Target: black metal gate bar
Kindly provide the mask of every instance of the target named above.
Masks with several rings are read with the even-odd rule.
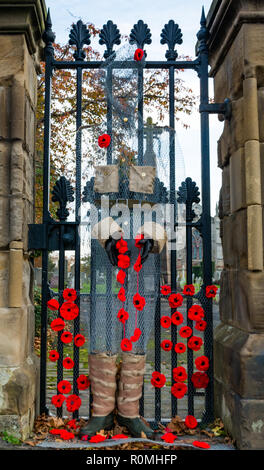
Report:
[[[58,284],[59,296],[59,302],[61,306],[63,302],[64,279],[65,273],[65,261],[64,238],[64,226],[63,224],[59,226],[59,238],[60,236],[59,243],[59,280]],[[59,330],[57,340],[57,348],[59,356],[57,363],[57,385],[63,378],[63,343],[61,340],[62,331]],[[57,416],[62,418],[63,412],[63,407],[59,407],[61,408],[57,408]],[[60,317],[59,311],[57,316]]]
[[[187,199],[186,210],[186,259],[187,285],[192,284],[192,227],[189,222],[192,222],[192,204]],[[194,388],[191,379],[193,372],[193,352],[191,348],[187,348],[187,356],[188,388],[188,414],[194,415]],[[193,329],[193,322],[188,317],[188,312],[193,303],[191,296],[187,296],[187,301],[186,299],[187,307],[187,326]]]

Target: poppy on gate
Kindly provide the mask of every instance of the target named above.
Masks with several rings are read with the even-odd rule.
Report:
[[[144,297],[137,293],[133,296],[133,302],[134,306],[138,311],[142,311],[145,306],[146,302]]]
[[[126,275],[126,274],[123,270],[119,270],[116,277],[117,282],[118,282],[123,285],[125,281]]]
[[[183,298],[181,294],[177,293],[179,294],[171,294],[168,299],[170,307],[173,308],[177,308],[181,306],[183,302]]]
[[[81,334],[77,334],[74,339],[74,343],[76,347],[82,347],[85,342],[85,337]]]
[[[200,356],[196,358],[195,361],[196,368],[200,371],[207,371],[209,368],[209,359],[205,356]]]
[[[167,295],[171,293],[171,287],[167,285],[163,285],[165,286],[161,286],[161,294],[163,295]]]
[[[206,286],[206,297],[209,298],[213,298],[215,297],[217,293],[218,287],[214,285],[209,285],[211,286]]]
[[[60,338],[63,343],[68,344],[72,341],[73,337],[72,333],[68,331],[64,331],[61,336]]]
[[[121,255],[118,255],[118,267],[123,269],[127,269],[130,265],[130,260],[129,256],[123,254],[119,254]]]
[[[132,343],[128,338],[124,338],[121,342],[120,346],[123,352],[127,352],[132,350]]]
[[[169,328],[171,325],[172,320],[171,319],[169,316],[163,316],[162,318],[161,316],[160,323],[163,328]]]
[[[71,392],[72,387],[70,382],[66,380],[62,380],[58,383],[57,387],[59,392],[63,394],[67,394]]]
[[[175,348],[175,352],[179,354],[181,354],[185,352],[186,351],[186,347],[184,343],[179,342],[179,343],[176,344],[174,350]]]
[[[68,288],[63,291],[63,298],[68,301],[74,302],[75,301],[77,297],[77,293],[75,289],[71,288]]]
[[[161,343],[161,348],[165,351],[169,351],[171,350],[173,345],[172,341],[168,340],[163,340]]]
[[[202,338],[196,336],[192,336],[188,341],[188,347],[194,351],[198,351],[201,347],[203,343],[203,342]]]
[[[140,48],[137,48],[134,54],[134,60],[139,61],[141,61],[144,55],[144,51]]]
[[[57,318],[52,321],[50,326],[53,331],[60,331],[64,329],[65,327],[65,323],[63,319],[61,318]]]
[[[72,369],[74,366],[74,362],[70,357],[66,357],[63,361],[63,367],[66,369]]]
[[[103,134],[98,137],[98,144],[100,148],[106,148],[110,145],[111,139],[110,135],[107,134]]]
[[[187,373],[185,368],[181,366],[177,366],[179,367],[175,367],[172,372],[173,372],[173,379],[177,382],[184,382],[187,378]]]
[[[202,307],[198,305],[193,305],[188,311],[188,318],[193,321],[199,321],[203,319],[204,317],[204,311]]]
[[[179,399],[183,398],[187,391],[187,385],[181,382],[177,382],[171,387],[171,391],[172,395]]]
[[[59,353],[55,350],[51,350],[49,353],[49,360],[52,362],[56,362],[59,358]]]
[[[72,412],[76,411],[80,408],[81,404],[81,400],[80,397],[74,394],[70,395],[66,398],[66,405],[67,411]]]
[[[59,304],[58,300],[57,300],[53,298],[51,299],[47,302],[47,306],[50,310],[55,311],[59,309]]]
[[[196,322],[194,328],[199,331],[205,331],[205,330],[207,326],[207,322],[203,320],[200,320]]]
[[[182,338],[189,338],[192,334],[192,328],[189,327],[189,326],[185,326],[181,328],[180,327],[179,334]]]
[[[185,419],[185,423],[186,427],[188,427],[190,429],[195,429],[197,427],[198,423],[195,417],[191,415],[187,415]]]
[[[118,313],[117,316],[118,320],[122,323],[124,324],[127,320],[128,320],[129,316],[128,312],[123,309],[125,308],[121,308]]]
[[[77,382],[77,386],[79,390],[85,390],[90,387],[90,382],[89,377],[83,374],[79,376],[76,381]]]
[[[194,387],[197,388],[205,388],[207,387],[209,382],[209,378],[207,374],[204,372],[197,372],[193,374],[191,379]]]
[[[60,314],[66,321],[70,320],[74,320],[79,314],[79,309],[77,305],[72,302],[68,301],[67,301],[63,303],[60,309]]]
[[[126,300],[125,290],[122,286],[119,291],[117,296],[118,298],[121,302],[125,302]]]
[[[143,332],[139,329],[141,328],[135,328],[133,335],[130,337],[130,341],[134,342],[138,341],[142,333]]]
[[[171,320],[174,325],[178,326],[183,323],[184,319],[183,315],[179,312],[177,311],[173,313],[171,317]]]
[[[190,285],[185,285],[183,290],[183,294],[187,296],[193,296],[195,293],[195,288],[192,284]]]
[[[128,250],[128,246],[126,241],[122,238],[120,238],[116,243],[116,247],[120,255],[121,254],[125,254]]]
[[[158,388],[162,388],[165,384],[166,383],[166,379],[165,375],[160,373],[161,372],[155,371],[152,374],[151,383],[154,387]]]
[[[57,394],[57,395],[52,396],[51,402],[56,408],[60,408],[65,400],[65,396],[61,394]]]

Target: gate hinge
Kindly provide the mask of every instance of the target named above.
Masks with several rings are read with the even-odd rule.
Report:
[[[202,112],[206,112],[210,114],[218,114],[219,116],[219,120],[221,121],[225,120],[229,120],[231,119],[232,111],[232,105],[231,101],[228,97],[223,103],[215,103],[201,104],[199,108],[199,112],[202,113]]]

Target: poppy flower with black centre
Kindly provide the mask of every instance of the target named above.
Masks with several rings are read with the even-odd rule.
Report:
[[[124,323],[128,320],[129,316],[128,312],[123,309],[125,308],[121,308],[118,313],[117,316],[117,318],[121,323],[126,324]]]
[[[179,312],[177,311],[173,313],[171,317],[171,320],[173,324],[178,326],[183,323],[184,319],[183,315]]]
[[[126,300],[125,289],[122,287],[121,287],[118,293],[118,298],[121,302],[125,302]]]
[[[127,269],[130,265],[130,260],[129,256],[121,254],[119,255],[118,256],[118,267],[123,269]]]
[[[136,310],[141,311],[144,309],[146,302],[144,297],[137,293],[133,296],[133,303]]]
[[[128,338],[124,338],[121,342],[120,346],[122,350],[123,351],[125,352],[133,350],[132,349],[132,343]]]
[[[89,379],[86,375],[83,374],[79,376],[76,381],[78,389],[81,390],[87,390],[85,389],[89,388],[90,384],[91,383]]]
[[[207,322],[203,320],[200,320],[196,322],[194,328],[199,331],[205,331],[205,330],[207,326]]]
[[[71,332],[67,331],[66,331],[62,333],[60,338],[63,343],[67,344],[71,343],[71,342],[73,338],[73,336]]]
[[[85,342],[85,337],[81,334],[77,334],[74,339],[74,343],[76,347],[82,347]]]
[[[168,340],[163,340],[161,343],[161,348],[165,351],[169,351],[171,350],[173,345],[172,341]]]
[[[170,443],[173,444],[174,442],[178,437],[172,433],[168,432],[166,433],[165,434],[161,436],[161,439],[165,441],[166,443]]]
[[[209,359],[205,356],[200,356],[196,358],[195,361],[196,368],[200,371],[207,371],[209,368]]]
[[[187,296],[193,296],[195,293],[195,288],[192,284],[190,285],[185,285],[183,290],[183,294]]]
[[[160,373],[161,372],[155,371],[152,374],[151,383],[154,387],[158,388],[162,388],[165,384],[166,383],[166,379],[165,375]]]
[[[181,294],[171,294],[168,299],[170,307],[173,308],[177,308],[181,306],[183,302],[183,298]]]
[[[201,346],[202,346],[203,342],[202,338],[196,336],[192,336],[188,341],[188,347],[194,351],[196,351],[200,350]]]
[[[139,61],[141,61],[144,55],[144,51],[140,48],[137,48],[134,54],[134,60]]]
[[[194,441],[193,440],[192,445],[198,448],[208,449],[210,448],[210,444],[206,442],[202,441]]]
[[[218,287],[214,285],[209,285],[211,286],[206,286],[206,297],[209,298],[213,298],[215,297],[217,293]]]
[[[163,285],[165,286],[161,286],[161,294],[163,295],[167,295],[171,293],[171,287],[168,285]]]
[[[187,373],[185,368],[181,366],[177,366],[179,367],[175,367],[172,372],[173,372],[173,379],[177,382],[184,382],[187,378]]]
[[[185,419],[185,424],[187,428],[191,429],[195,429],[197,427],[198,423],[196,419],[193,415],[187,415]]]
[[[119,270],[116,277],[117,282],[118,282],[123,285],[125,281],[126,275],[126,274],[123,270]]]
[[[81,404],[81,400],[80,397],[74,394],[70,395],[66,398],[66,405],[67,411],[72,412],[76,411],[80,408]]]
[[[79,309],[77,305],[72,302],[67,301],[63,303],[60,309],[60,315],[66,320],[74,320],[79,314]]]
[[[70,357],[66,357],[63,361],[63,367],[66,369],[72,369],[74,366],[74,362]]]
[[[136,234],[135,241],[135,245],[136,247],[141,249],[142,247],[140,243],[139,242],[144,239],[144,235],[142,234],[138,234],[137,236]]]
[[[142,270],[141,255],[139,254],[137,259],[133,267],[133,268],[137,273],[140,272],[141,268]]]
[[[100,148],[106,148],[110,145],[111,139],[110,135],[107,134],[103,134],[98,137],[98,144]]]
[[[142,333],[143,332],[139,329],[141,328],[135,328],[134,333],[130,338],[130,341],[134,342],[138,341]]]
[[[119,253],[121,254],[125,254],[128,250],[128,246],[126,241],[121,238],[119,238],[121,239],[116,242],[116,247]]]
[[[189,338],[192,334],[192,328],[189,327],[189,326],[185,326],[181,328],[180,327],[179,334],[182,338]]]
[[[58,310],[60,305],[58,301],[59,300],[57,300],[53,298],[51,299],[47,302],[47,306],[50,310],[54,311]]]
[[[102,442],[106,440],[106,436],[102,436],[104,435],[97,434],[97,435],[90,437],[92,438],[88,441],[92,443],[97,443]]]
[[[183,343],[179,342],[178,344],[177,342],[174,349],[176,353],[181,354],[185,352],[186,350],[186,345]]]
[[[169,328],[171,325],[172,320],[171,319],[169,316],[163,316],[162,318],[161,316],[160,323],[163,328]]]
[[[187,385],[181,382],[177,382],[171,387],[171,391],[172,395],[179,399],[183,398],[187,391]]]
[[[57,387],[59,392],[63,394],[67,394],[71,392],[72,387],[70,382],[66,380],[62,380],[58,383]]]
[[[53,331],[60,331],[64,329],[65,327],[65,323],[63,319],[61,318],[57,318],[52,321],[50,326]]]
[[[209,379],[208,375],[204,372],[195,372],[192,376],[192,378],[191,379],[194,387],[199,389],[201,388],[205,388],[207,387],[209,383]]]
[[[63,291],[63,296],[64,300],[74,302],[76,300],[77,296],[76,290],[72,288],[68,288]]]
[[[57,394],[52,397],[51,402],[56,408],[60,408],[65,400],[65,396],[61,394]]]
[[[193,321],[199,321],[203,319],[204,317],[204,311],[202,307],[198,305],[193,305],[188,311],[188,318]]]
[[[49,353],[49,360],[52,362],[56,362],[59,358],[59,353],[55,350],[51,350]]]

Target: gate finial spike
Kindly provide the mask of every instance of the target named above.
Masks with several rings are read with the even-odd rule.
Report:
[[[44,41],[46,46],[45,48],[45,52],[46,56],[51,55],[49,56],[53,56],[54,52],[54,49],[52,45],[55,40],[55,34],[52,30],[52,24],[50,12],[50,8],[48,8],[47,17],[46,16],[45,26],[45,30],[42,36],[43,41]]]
[[[204,6],[202,6],[202,11],[200,23],[201,26],[205,26],[206,24],[206,19]]]

